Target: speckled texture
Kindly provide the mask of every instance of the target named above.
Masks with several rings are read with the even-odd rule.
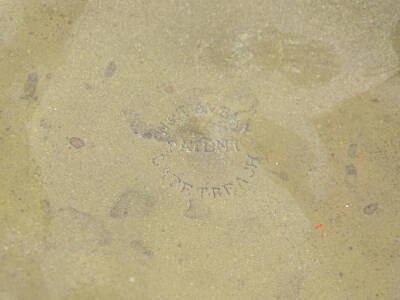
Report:
[[[0,300],[93,299],[172,299],[339,300],[400,299],[400,223],[399,219],[400,149],[400,2],[394,0],[374,1],[340,0],[299,1],[287,0],[276,1],[90,0],[0,0]]]

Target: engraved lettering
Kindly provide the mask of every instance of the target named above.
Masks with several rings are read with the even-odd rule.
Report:
[[[201,198],[205,197],[204,196],[204,192],[208,192],[208,187],[199,187],[198,189],[200,190],[201,194]]]
[[[161,123],[160,121],[161,126],[159,128],[160,131],[167,133],[170,128],[165,124],[166,123],[162,121]]]
[[[222,196],[222,193],[220,187],[212,187],[213,195],[215,199],[217,196]]]
[[[165,121],[168,125],[173,126],[175,126],[178,122],[178,121],[175,117],[175,115],[171,116],[173,117],[168,117]]]
[[[182,105],[183,106],[179,106],[176,110],[179,114],[183,115],[183,119],[187,119],[190,116],[188,112],[187,113],[187,109],[186,107]]]
[[[167,135],[167,132],[162,130],[164,130],[164,129],[160,127],[156,128],[158,129],[150,130],[152,131],[148,132],[144,134],[148,136],[148,138],[153,138],[160,141],[163,141]]]
[[[177,145],[178,144],[174,141],[170,141],[168,142],[169,148],[169,152],[173,152],[173,150]]]
[[[250,126],[248,122],[238,121],[237,124],[236,129],[239,133],[243,135],[244,134],[249,131],[249,126]]]
[[[201,152],[202,146],[202,142],[200,140],[199,140],[192,141],[192,144],[194,144],[194,151],[197,152]]]
[[[183,152],[217,152],[221,153],[230,152],[239,152],[239,145],[238,141],[234,140],[212,139],[196,139],[192,140],[178,140],[180,141],[172,140],[168,141],[168,152],[174,152],[178,151]]]
[[[200,114],[206,114],[207,112],[207,107],[200,103],[199,103],[195,106],[194,111],[195,113]]]
[[[259,159],[255,157],[253,157],[248,154],[247,155],[248,161],[246,162],[246,166],[249,166],[257,168],[258,166],[259,165],[255,164],[256,163],[254,162],[259,163]]]
[[[248,184],[249,182],[246,180],[240,177],[236,177],[237,182],[238,180],[238,184],[241,188],[242,186],[241,182]]]
[[[192,152],[190,147],[189,147],[188,143],[190,143],[190,141],[189,141],[183,140],[185,141],[182,141],[181,147],[181,151],[184,152]]]
[[[217,151],[226,152],[228,151],[227,141],[225,140],[218,140],[217,138],[216,143],[216,147]]]
[[[158,161],[159,159],[163,159],[164,157],[164,155],[162,154],[160,155],[159,155],[153,158],[152,161],[154,165],[159,166]]]
[[[171,187],[182,182],[181,178],[175,174],[171,172],[168,168],[164,169],[161,171],[165,174],[164,177],[168,175],[172,176],[172,181],[168,183]]]
[[[212,197],[210,198],[228,197],[234,195],[237,188],[243,188],[255,177],[259,163],[259,159],[248,154],[240,155],[241,147],[237,138],[248,131],[249,120],[241,120],[241,111],[233,111],[228,107],[205,103],[192,104],[179,106],[169,117],[159,123],[156,127],[150,128],[146,124],[138,122],[136,117],[131,123],[133,132],[147,139],[153,139],[159,142],[164,142],[167,147],[163,153],[152,158],[152,163],[161,173],[166,185],[175,187],[178,191],[193,196],[195,192],[199,198]],[[208,184],[197,185],[195,181],[191,183],[178,176],[179,171],[165,168],[169,159],[175,160],[178,154],[184,156],[183,166],[187,171],[188,164],[202,163],[203,158],[199,153],[207,153],[211,155],[230,153],[235,155],[219,155],[214,159],[220,159],[224,161],[223,171],[231,178],[223,182],[219,182],[220,174],[211,168],[207,169],[211,176],[203,177],[216,181]],[[237,159],[243,159],[238,175],[229,173],[229,162]],[[185,129],[190,127],[193,121],[193,134]],[[202,180],[196,173],[198,169],[193,169],[193,176]],[[180,164],[174,164],[176,168],[180,169]],[[213,137],[209,133],[219,133]],[[195,130],[198,123],[199,129]]]
[[[174,183],[180,183],[182,181],[181,178],[173,173],[171,173],[172,177],[173,175],[177,181]],[[175,184],[173,183],[169,184],[172,186]]]
[[[234,140],[230,140],[229,142],[228,140],[228,145],[230,145],[229,149],[232,149],[232,151],[237,152],[239,151],[238,144],[238,142]]]
[[[189,190],[193,188],[193,185],[184,181],[182,181],[183,186],[181,192],[184,192],[185,190]]]
[[[255,173],[256,172],[252,169],[247,167],[244,167],[244,169],[250,171],[251,175],[249,175],[249,179],[250,178],[254,177]]]
[[[212,141],[206,140],[204,142],[204,146],[205,152],[215,152],[215,150],[214,143]]]
[[[227,107],[223,106],[220,107],[220,111],[219,115],[224,118],[228,118],[230,116],[229,111],[229,109]]]
[[[216,106],[208,103],[206,103],[207,108],[209,113],[212,113],[216,110]]]
[[[231,191],[230,191],[229,187],[233,187],[233,184],[231,183],[226,183],[228,184],[223,184],[222,186],[225,190],[228,195],[231,195]]]

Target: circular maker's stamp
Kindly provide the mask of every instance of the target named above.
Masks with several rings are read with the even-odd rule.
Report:
[[[197,102],[178,107],[171,115],[154,127],[148,126],[136,113],[130,120],[130,125],[133,132],[143,138],[157,141],[164,144],[164,150],[152,158],[152,165],[157,168],[166,184],[180,192],[194,197],[205,198],[212,198],[229,197],[248,186],[256,175],[260,162],[258,158],[247,152],[241,143],[241,139],[248,133],[251,118],[256,111],[253,107],[247,110],[235,111],[223,105],[217,105],[205,102]]]

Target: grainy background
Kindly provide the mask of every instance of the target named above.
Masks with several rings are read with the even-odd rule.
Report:
[[[400,142],[399,62],[400,56],[400,2],[394,0],[374,1],[339,0],[299,1],[231,1],[25,0],[0,0],[0,299],[292,299],[339,300],[400,299],[400,224],[399,220]]]

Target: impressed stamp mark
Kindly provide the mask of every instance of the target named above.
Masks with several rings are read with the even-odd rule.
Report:
[[[202,198],[207,197],[215,198],[232,196],[239,189],[244,189],[256,174],[257,169],[259,166],[259,159],[248,154],[247,153],[245,159],[240,168],[240,175],[231,175],[221,183],[217,184],[214,182],[208,185],[196,185],[195,183],[186,181],[186,180],[168,167],[162,167],[161,161],[166,159],[166,155],[162,154],[153,158],[152,163],[159,169],[168,185],[175,188],[182,193],[188,193],[196,195]]]
[[[130,125],[133,132],[143,138],[160,142],[165,144],[164,151],[152,157],[152,163],[159,171],[165,183],[181,193],[202,198],[214,198],[229,197],[246,188],[257,172],[260,163],[260,159],[248,153],[240,143],[242,136],[246,135],[249,130],[250,117],[247,117],[255,112],[246,110],[235,111],[225,106],[221,106],[208,103],[197,103],[179,106],[171,115],[156,126],[150,126],[141,120],[140,116],[136,113],[130,121]]]

